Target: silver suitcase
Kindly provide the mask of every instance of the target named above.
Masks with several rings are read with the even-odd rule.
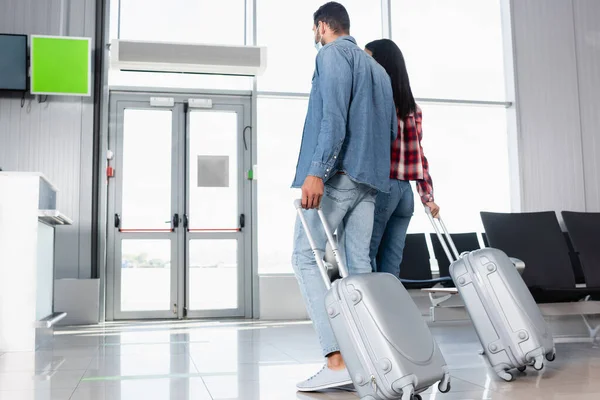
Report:
[[[531,294],[512,260],[501,250],[490,248],[481,249],[459,255],[455,245],[443,221],[438,218],[438,226],[426,207],[427,213],[450,262],[450,274],[462,298],[483,347],[483,351],[492,367],[501,378],[511,382],[515,376],[509,371],[516,368],[522,373],[529,364],[537,370],[542,370],[544,363],[544,356],[549,362],[555,359],[555,348],[551,332]],[[443,238],[439,228],[442,228],[447,243]]]
[[[397,278],[390,274],[376,273],[348,276],[348,271],[339,253],[336,242],[321,209],[318,213],[337,263],[341,278],[332,284],[323,261],[323,254],[317,249],[298,200],[295,205],[313,251],[321,274],[329,290],[326,296],[326,309],[343,357],[360,398],[366,400],[420,400],[419,394],[439,381],[438,389],[444,393],[450,391],[450,374],[439,348],[420,312],[406,290]]]

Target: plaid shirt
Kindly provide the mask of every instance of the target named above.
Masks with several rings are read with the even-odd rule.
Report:
[[[422,137],[422,112],[418,105],[416,113],[411,114],[403,120],[398,117],[398,133],[397,138],[393,141],[391,151],[391,163],[390,178],[393,179],[409,181],[417,181],[417,188],[422,202],[425,203],[434,201],[432,179],[429,173],[429,167],[427,158],[425,157],[421,143]]]

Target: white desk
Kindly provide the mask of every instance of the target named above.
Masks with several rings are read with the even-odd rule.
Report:
[[[61,224],[71,224],[70,219],[56,211],[56,188],[41,173],[7,172],[0,172],[0,352],[17,351],[34,351],[36,346],[36,327],[42,319],[52,320],[53,309],[54,259],[54,226]]]

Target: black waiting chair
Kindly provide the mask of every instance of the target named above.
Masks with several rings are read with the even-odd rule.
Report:
[[[526,265],[522,277],[538,303],[577,301],[596,291],[589,288],[577,288],[575,276],[572,265],[567,243],[554,212],[518,213],[511,214],[482,212],[481,216],[484,227],[491,246],[502,250],[510,256],[521,259]]]
[[[444,282],[448,279],[433,279],[430,264],[430,258],[425,235],[421,233],[419,234],[407,234],[400,270],[400,279],[407,289],[429,288],[440,282]],[[339,278],[339,274],[336,262],[329,244],[327,244],[326,253],[324,259],[328,268],[328,273],[332,282]]]
[[[579,257],[581,261],[581,267],[585,278],[585,282],[588,287],[600,288],[600,213],[568,212],[563,210],[562,215],[575,251],[579,253]]]
[[[454,234],[450,234],[459,253],[460,254],[467,251],[472,251],[480,248],[479,240],[476,233],[456,233]],[[449,277],[450,275],[449,270],[450,262],[436,234],[430,234],[431,239],[434,252],[438,264],[440,277]],[[452,280],[450,280],[442,284],[446,287],[453,287],[455,286]]]
[[[487,236],[486,232],[482,233],[482,237],[485,248],[490,247],[489,242]]]
[[[432,278],[429,253],[425,236],[423,233],[417,234],[407,234],[403,254],[403,258],[400,267],[400,279],[407,288],[422,288],[434,286],[431,282]]]
[[[448,274],[444,275],[440,274],[440,278],[433,278],[431,270],[429,249],[427,247],[426,236],[422,233],[417,234],[407,234],[406,239],[406,243],[404,248],[403,259],[400,268],[400,279],[406,288],[415,289],[429,288],[439,283],[452,282]]]
[[[564,232],[565,239],[567,243],[569,250],[569,254],[576,282],[576,284],[586,284],[585,276],[583,272],[582,265],[580,260],[579,253],[575,250],[568,232]]]

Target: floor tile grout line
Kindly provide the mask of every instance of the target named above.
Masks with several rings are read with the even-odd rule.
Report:
[[[188,355],[189,359],[193,365],[200,377],[199,377],[202,382],[202,384],[204,387],[210,398],[210,400],[214,400],[214,398],[205,381],[204,378],[200,372],[200,370],[198,367],[191,354],[191,352],[189,352],[189,347],[188,349]]]
[[[87,368],[83,373],[78,382],[76,386],[73,390],[70,396],[69,395],[69,400],[71,400],[79,387],[87,371]],[[91,365],[91,360],[90,363]],[[89,369],[89,364],[88,367]]]
[[[208,387],[208,386],[205,381],[203,377],[200,377],[200,379],[202,382],[203,387],[205,388],[206,392],[210,398],[210,400],[214,400],[213,394],[212,393]]]
[[[197,373],[175,373],[171,374],[151,374],[129,375],[98,376],[83,378],[82,381],[83,383],[92,382],[117,382],[128,381],[145,380],[149,381],[153,380],[176,379],[180,379],[201,378],[203,374]]]
[[[95,358],[97,358],[98,354],[100,351],[100,345],[96,346],[96,350],[92,356],[91,355],[90,360],[86,368],[83,372],[82,376],[80,377],[78,382],[76,386],[73,390],[69,398],[69,400],[71,400],[77,391],[77,390],[81,384],[82,381],[90,367]]]
[[[302,364],[302,361],[299,360],[294,357],[290,354],[288,353],[284,350],[277,346],[273,344],[272,346],[285,355],[293,360],[297,363]]]
[[[278,346],[274,344],[271,345],[277,349],[277,350],[281,352],[295,361],[300,364],[311,363],[316,363],[321,362],[319,363],[324,363],[324,357],[322,360],[316,361],[303,361],[299,359],[296,358]]]
[[[488,389],[481,385],[473,382],[468,381],[464,379],[452,375],[452,370],[450,370],[451,380],[452,381],[453,381],[457,380],[462,382],[468,384],[475,386],[480,389],[485,391],[486,390],[490,390],[492,389]],[[467,390],[470,391],[472,390]]]

